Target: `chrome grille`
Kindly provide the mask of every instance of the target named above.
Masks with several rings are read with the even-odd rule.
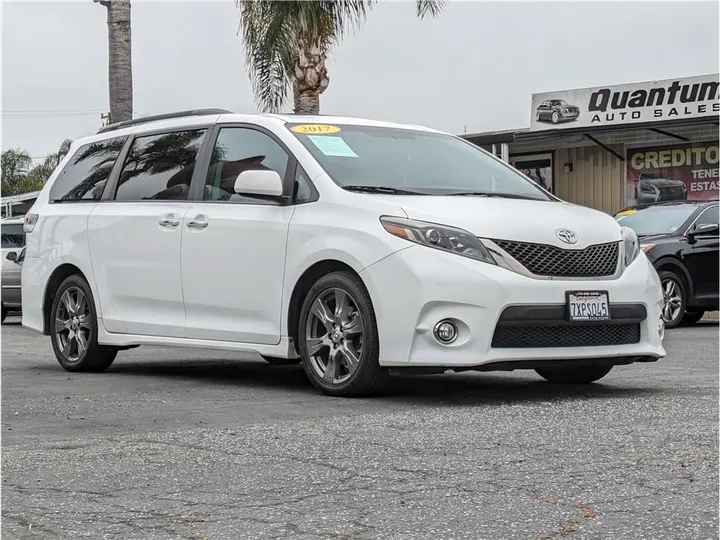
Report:
[[[504,250],[532,273],[539,276],[550,277],[600,277],[613,275],[617,269],[619,249],[619,242],[592,245],[582,250],[564,249],[549,245],[502,240],[493,240],[496,244]]]

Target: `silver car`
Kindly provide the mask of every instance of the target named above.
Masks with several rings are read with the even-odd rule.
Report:
[[[1,278],[2,288],[1,300],[2,304],[2,322],[4,322],[8,314],[14,312],[21,313],[21,277],[22,263],[25,253],[25,234],[23,228],[23,218],[10,218],[0,221],[2,253],[2,274]]]

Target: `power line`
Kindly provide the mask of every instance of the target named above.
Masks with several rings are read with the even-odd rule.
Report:
[[[103,113],[105,111],[98,111],[94,112],[75,112],[53,113],[22,113],[24,114],[10,113],[7,114],[3,113],[2,118],[11,119],[33,119],[37,118],[41,119],[46,118],[65,118],[70,117],[93,116],[97,116]]]
[[[12,113],[73,113],[78,112],[82,113],[101,112],[105,109],[6,109],[5,112]]]

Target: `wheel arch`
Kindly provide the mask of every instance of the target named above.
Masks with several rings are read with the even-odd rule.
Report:
[[[658,273],[664,270],[669,270],[673,271],[680,276],[683,281],[686,288],[686,292],[688,297],[686,300],[687,303],[694,295],[694,287],[689,272],[683,263],[674,257],[670,256],[667,256],[655,261],[654,265]]]
[[[367,285],[359,274],[353,267],[346,263],[336,259],[324,259],[313,264],[306,269],[296,281],[291,294],[288,306],[287,319],[287,329],[288,335],[291,339],[296,351],[297,351],[297,337],[300,314],[301,309],[308,292],[315,282],[323,276],[333,272],[344,271],[352,274],[362,281],[364,285],[367,289]]]
[[[88,279],[84,272],[77,266],[71,263],[63,263],[56,268],[49,277],[43,296],[43,303],[42,307],[43,319],[43,335],[49,335],[50,329],[50,320],[52,307],[56,292],[61,283],[68,277],[72,275],[79,275],[89,283]],[[96,311],[97,309],[97,301],[96,303]]]

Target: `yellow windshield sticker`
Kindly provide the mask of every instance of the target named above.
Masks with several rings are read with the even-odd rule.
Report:
[[[617,215],[616,213],[616,217],[625,216],[633,214],[637,212],[637,210],[633,209],[629,210],[628,210],[620,212]]]
[[[307,124],[303,125],[297,125],[290,127],[291,131],[299,133],[312,134],[318,135],[319,134],[327,134],[336,133],[341,131],[340,127],[331,125],[315,124]]]

